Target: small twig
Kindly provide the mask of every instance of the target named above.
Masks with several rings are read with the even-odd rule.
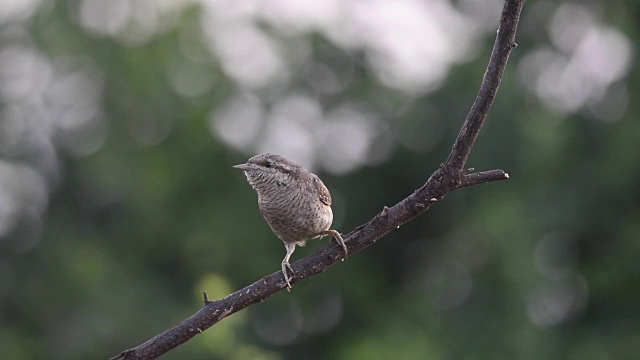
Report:
[[[209,300],[208,295],[206,291],[203,292],[203,296],[204,304],[206,305],[212,302],[212,301]]]
[[[480,172],[464,175],[461,183],[460,188],[467,187],[499,180],[504,180],[509,179],[509,175],[501,170],[492,170],[488,171]]]
[[[343,237],[350,254],[354,254],[373,244],[383,236],[426,211],[430,206],[443,199],[446,194],[457,189],[489,182],[508,179],[508,174],[501,170],[492,170],[475,173],[463,170],[470,152],[489,111],[502,77],[510,53],[515,46],[514,40],[517,26],[524,0],[507,0],[503,10],[498,33],[490,60],[477,97],[455,142],[447,161],[435,171],[424,185],[399,203],[389,208],[385,206],[374,218]],[[178,325],[133,348],[116,355],[112,360],[136,359],[154,359],[185,342],[230,315],[255,303],[259,302],[286,287],[282,273],[278,271],[220,300],[210,301],[206,293],[203,293],[205,306],[196,313]],[[291,280],[292,284],[324,271],[330,266],[340,261],[344,256],[344,250],[332,241],[329,246],[292,264],[296,276]]]

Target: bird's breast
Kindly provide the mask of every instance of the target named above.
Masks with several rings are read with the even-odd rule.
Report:
[[[288,184],[278,186],[277,184],[262,192],[258,191],[259,197],[259,210],[275,234],[282,240],[286,242],[296,242],[319,236],[330,227],[333,219],[331,207],[319,201],[318,197]]]

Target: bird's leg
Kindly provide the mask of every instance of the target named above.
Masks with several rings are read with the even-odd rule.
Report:
[[[342,246],[345,256],[345,260],[348,256],[348,251],[344,241],[342,237],[338,231],[334,230],[327,230],[323,233],[329,235],[331,235],[337,242],[339,244]]]
[[[282,270],[284,278],[285,281],[287,286],[287,290],[290,291],[291,288],[290,279],[287,272],[287,269],[291,271],[291,273],[295,275],[295,273],[289,263],[289,260],[291,256],[295,250],[296,244],[295,242],[289,243],[291,242],[284,242],[287,253],[284,258],[282,262]]]

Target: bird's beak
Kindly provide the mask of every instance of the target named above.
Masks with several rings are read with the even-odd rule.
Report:
[[[233,168],[239,169],[244,171],[248,171],[256,169],[255,168],[253,165],[245,163],[246,164],[242,164],[234,165]]]

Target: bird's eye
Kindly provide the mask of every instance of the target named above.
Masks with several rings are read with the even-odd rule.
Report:
[[[268,159],[269,160],[265,161],[264,166],[268,168],[271,168],[272,167],[274,162],[272,161],[274,160]]]

